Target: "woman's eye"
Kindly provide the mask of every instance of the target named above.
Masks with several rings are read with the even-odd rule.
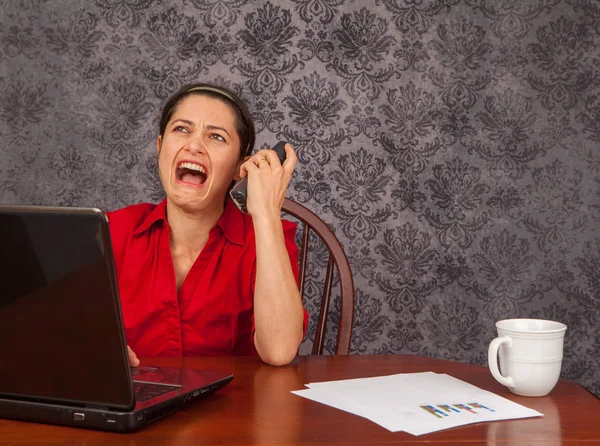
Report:
[[[211,138],[220,141],[225,142],[225,138],[222,135],[218,134],[213,134],[215,133],[211,134]]]
[[[177,126],[172,130],[175,132],[186,132],[189,130],[185,127],[181,126]]]

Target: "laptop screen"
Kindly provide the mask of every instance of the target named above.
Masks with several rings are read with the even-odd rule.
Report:
[[[107,224],[103,214],[95,210],[65,210],[46,208],[20,208],[0,206],[0,369],[0,395],[22,397],[39,400],[56,400],[113,407],[129,407],[133,404],[130,378],[124,348],[122,326]]]

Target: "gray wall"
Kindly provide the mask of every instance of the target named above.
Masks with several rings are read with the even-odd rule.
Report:
[[[380,1],[304,0],[273,2],[236,0],[64,1],[8,0],[0,4],[0,202],[97,206],[110,209],[163,197],[154,172],[157,115],[166,96],[186,81],[207,80],[233,87],[248,100],[257,122],[259,147],[285,138],[296,147],[300,162],[288,194],[312,209],[331,225],[347,250],[355,277],[356,315],[352,353],[410,353],[482,364],[498,318],[533,316],[563,321],[568,324],[563,377],[574,379],[600,394],[597,323],[600,294],[600,88],[600,6],[587,0],[468,0]],[[311,277],[307,307],[313,308],[314,285],[321,278]]]

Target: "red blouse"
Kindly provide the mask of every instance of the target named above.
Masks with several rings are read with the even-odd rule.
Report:
[[[256,251],[252,217],[239,211],[228,198],[223,213],[209,234],[208,241],[188,273],[178,292],[170,247],[170,231],[166,218],[166,200],[157,205],[146,203],[130,206],[108,214],[123,316],[128,344],[138,356],[203,356],[256,354],[253,341],[254,324],[253,301],[256,272]],[[296,224],[283,219],[284,236],[294,275],[298,278],[298,249],[295,242]],[[306,328],[307,316],[306,311],[304,316]]]

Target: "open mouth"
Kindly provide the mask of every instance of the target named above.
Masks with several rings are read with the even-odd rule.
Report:
[[[176,177],[178,181],[189,184],[197,186],[201,186],[205,183],[207,178],[207,174],[204,166],[191,162],[187,161],[179,164],[176,170]]]

